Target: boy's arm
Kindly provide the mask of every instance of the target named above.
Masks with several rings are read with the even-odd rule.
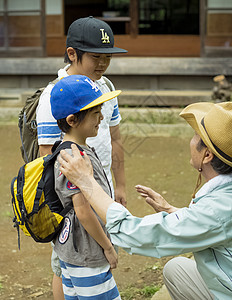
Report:
[[[117,267],[117,253],[116,253],[112,244],[108,237],[106,235],[100,223],[92,209],[89,203],[85,198],[82,193],[77,193],[79,194],[74,194],[72,197],[73,204],[75,212],[80,222],[85,229],[99,245],[103,248],[104,252],[105,255],[110,265],[111,269],[113,269]]]
[[[58,126],[56,121],[52,115],[51,110],[50,100],[50,96],[52,89],[54,86],[54,84],[50,83],[44,90],[40,97],[40,98],[36,111],[37,130],[38,134],[37,139],[38,137],[39,151],[40,156],[43,156],[47,154],[51,154],[52,152],[51,150],[54,144],[57,140],[60,140],[61,135],[61,131]]]
[[[120,134],[119,125],[115,125],[117,126],[111,126],[110,129],[112,148],[112,169],[114,176],[116,185],[115,192],[115,198],[116,202],[120,203],[125,206],[126,206],[126,201],[125,182],[124,161],[124,152]]]
[[[39,145],[39,152],[40,156],[43,156],[47,154],[52,154],[52,149],[53,145]]]

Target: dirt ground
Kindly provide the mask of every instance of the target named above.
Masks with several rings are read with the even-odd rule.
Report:
[[[12,211],[11,206],[10,183],[13,177],[17,175],[17,171],[23,163],[19,150],[20,142],[17,125],[12,125],[0,126],[0,137],[1,141],[0,154],[0,190],[1,194],[0,225],[1,238],[0,257],[0,299],[6,300],[11,299],[30,299],[49,300],[53,299],[51,286],[52,276],[50,265],[51,244],[38,244],[21,233],[21,251],[18,250],[16,229],[12,227]],[[160,193],[171,203],[180,207],[189,203],[196,178],[196,174],[189,165],[189,148],[188,144],[189,138],[169,137],[136,137],[127,135],[123,136],[125,152],[125,166],[127,185],[127,198],[129,211],[140,217],[154,212],[135,192],[134,186],[140,183],[151,187]],[[161,275],[163,266],[170,257],[161,259],[131,255],[120,249],[119,254],[119,267],[113,272],[120,291],[131,285],[139,287],[152,284],[161,285],[163,280]],[[140,296],[133,299],[144,299]]]

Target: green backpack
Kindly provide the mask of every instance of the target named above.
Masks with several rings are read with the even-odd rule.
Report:
[[[55,191],[54,184],[54,163],[59,152],[63,149],[71,148],[72,142],[67,141],[62,143],[58,140],[53,147],[53,153],[36,159],[31,162],[25,164],[19,169],[18,176],[14,178],[11,183],[12,204],[14,215],[13,223],[18,232],[18,245],[20,250],[20,238],[19,227],[23,231],[25,235],[30,236],[37,242],[44,243],[52,241],[59,232],[62,226],[64,216],[66,215],[73,206],[71,205],[64,207]],[[83,152],[83,150],[77,143],[79,150]]]
[[[23,160],[27,163],[30,162],[39,157],[39,149],[37,133],[36,111],[39,101],[40,97],[46,87],[41,87],[43,88],[38,89],[34,94],[28,97],[24,106],[19,114],[19,119],[18,124],[22,146],[20,147]],[[50,83],[55,85],[60,79],[56,79]]]

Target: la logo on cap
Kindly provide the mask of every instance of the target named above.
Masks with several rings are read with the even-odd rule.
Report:
[[[107,33],[103,31],[105,30],[104,29],[100,29],[100,30],[102,34],[102,40],[101,38],[102,42],[103,43],[110,43],[109,37]]]

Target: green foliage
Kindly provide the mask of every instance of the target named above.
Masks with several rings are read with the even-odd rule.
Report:
[[[146,297],[150,297],[154,295],[159,289],[159,288],[153,285],[154,286],[146,286],[143,288],[142,288],[140,292],[141,294],[142,295]]]
[[[141,288],[133,287],[135,286],[130,286],[125,289],[122,291],[120,291],[120,293],[122,300],[143,299],[150,298],[161,288],[154,285],[149,285],[151,286],[145,286]]]
[[[122,119],[124,122],[135,123],[156,124],[171,124],[184,123],[183,119],[179,117],[179,114],[180,110],[174,109],[148,109],[150,108],[131,109],[123,108],[125,109],[120,109],[120,114],[121,112]]]
[[[1,275],[0,278],[0,292],[3,288],[3,287],[2,280],[3,282]]]

